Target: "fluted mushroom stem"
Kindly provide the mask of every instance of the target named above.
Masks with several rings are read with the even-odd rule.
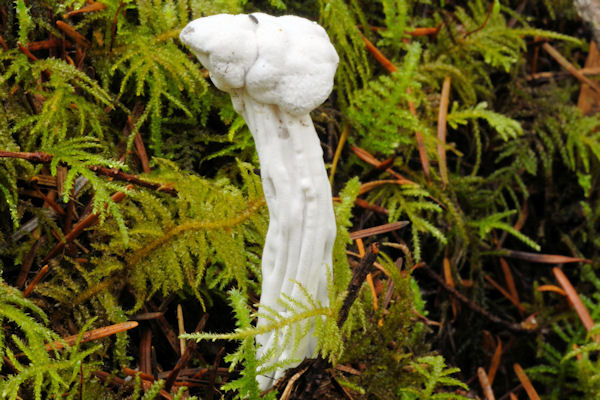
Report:
[[[232,94],[237,111],[242,114],[254,137],[261,167],[261,177],[269,212],[270,220],[262,258],[262,292],[260,304],[261,310],[267,307],[281,314],[287,312],[278,301],[282,292],[299,301],[305,300],[301,289],[295,282],[300,283],[313,298],[327,306],[328,302],[327,284],[332,266],[332,251],[336,233],[331,191],[324,164],[319,140],[309,115],[294,116],[282,110],[278,106],[259,103],[242,90],[240,93]],[[292,338],[274,361],[290,359],[302,359],[313,356],[317,342],[311,331],[304,338]],[[275,343],[282,344],[283,338],[268,333],[257,336],[260,357]],[[273,376],[263,377],[259,382],[262,387],[269,387],[284,371],[279,369]],[[269,322],[259,319],[258,327]],[[296,340],[299,346],[293,349]]]

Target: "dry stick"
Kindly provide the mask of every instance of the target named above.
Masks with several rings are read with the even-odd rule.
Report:
[[[503,320],[487,311],[478,305],[469,300],[463,295],[455,289],[446,284],[444,280],[427,265],[423,263],[423,269],[439,284],[447,291],[454,296],[467,305],[470,309],[486,318],[487,319],[492,322],[514,332],[525,332],[529,333],[535,331],[534,329],[528,329],[517,323],[513,323]]]
[[[18,288],[23,288],[27,279],[29,273],[34,260],[38,250],[41,244],[42,240],[38,238],[24,257],[19,274],[16,281],[15,286]]]
[[[372,54],[375,58],[388,72],[393,73],[399,69],[382,53],[363,35],[361,35],[368,51]],[[415,129],[415,136],[417,143],[418,150],[424,174],[428,182],[430,178],[430,167],[424,143],[423,134],[419,131]],[[413,116],[417,117],[416,107],[412,101],[408,101],[409,110]],[[411,88],[408,88],[406,93],[411,94],[412,92]]]
[[[568,72],[562,71],[547,71],[545,72],[540,72],[527,75],[526,79],[529,80],[548,79],[553,78],[559,76],[568,76]],[[583,68],[578,70],[580,74],[587,75],[600,75],[600,67],[590,67],[588,68]]]
[[[491,387],[491,385],[488,379],[488,377],[485,371],[482,367],[478,367],[477,372],[478,378],[484,394],[486,400],[495,400],[495,397]]]
[[[188,364],[195,349],[197,344],[197,342],[193,340],[190,340],[182,351],[182,354],[172,371],[167,375],[165,384],[164,388],[168,391],[172,387],[183,368]],[[194,332],[201,332],[204,328],[208,319],[209,314],[205,313],[202,317],[198,323]]]
[[[152,337],[152,331],[149,325],[143,327],[139,345],[139,367],[142,372],[151,375],[152,373],[152,361],[151,357]]]
[[[446,144],[446,124],[449,100],[451,80],[450,76],[446,76],[444,80],[441,95],[438,117],[437,135],[438,139],[437,149],[439,160],[439,166],[442,183],[442,188],[445,189],[448,182],[448,173],[446,159],[446,152],[445,148]]]
[[[366,278],[367,274],[371,271],[379,253],[379,247],[375,242],[367,249],[365,254],[358,266],[354,271],[352,278],[348,286],[347,293],[348,293],[345,299],[338,315],[338,326],[341,328],[345,322],[349,314],[350,308],[358,296],[361,287]]]
[[[151,182],[140,178],[136,175],[125,173],[118,170],[100,166],[91,165],[87,168],[98,174],[112,178],[116,180],[127,182],[139,186],[160,191],[173,196],[177,196],[177,192],[172,186]],[[30,162],[48,164],[52,161],[54,155],[42,152],[20,152],[4,151],[0,150],[0,158],[15,158],[24,159]]]
[[[225,347],[221,347],[217,354],[213,363],[213,366],[210,372],[209,379],[209,388],[213,390],[208,391],[207,400],[213,400],[215,392],[218,390],[214,387],[216,379],[218,369],[218,365],[220,362],[222,357],[225,352]]]
[[[569,72],[577,79],[582,83],[586,84],[596,92],[600,94],[600,87],[593,81],[589,79],[585,76],[575,67],[566,59],[553,47],[548,43],[543,43],[542,48],[560,64],[564,68]]]
[[[28,297],[34,289],[35,287],[47,273],[49,269],[48,263],[47,265],[46,263],[40,270],[33,279],[27,287],[23,293],[23,297]]]
[[[88,227],[98,222],[99,218],[99,213],[94,213],[89,215],[76,225],[73,228],[69,233],[65,236],[64,241],[59,242],[44,258],[41,263],[45,263],[53,257],[60,251],[69,243],[77,237]],[[115,203],[119,203],[121,201],[125,198],[126,194],[122,192],[117,192],[110,197]],[[132,190],[132,185],[128,185],[126,190]]]
[[[520,365],[516,362],[513,366],[515,372],[517,376],[524,388],[530,400],[540,400],[540,398],[532,384]]]
[[[151,172],[148,159],[147,153],[141,136],[138,130],[134,139],[134,143],[136,147],[137,153],[142,165],[142,169],[146,174]],[[136,102],[132,111],[132,114],[127,117],[126,131],[127,129],[126,136],[127,136],[135,131],[135,124],[139,118],[143,113],[143,106],[141,102]]]

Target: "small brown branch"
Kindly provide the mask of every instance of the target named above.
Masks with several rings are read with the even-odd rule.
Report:
[[[345,299],[338,315],[338,326],[342,327],[348,317],[350,309],[352,305],[358,296],[361,287],[366,278],[367,274],[370,273],[373,266],[377,258],[379,251],[378,245],[374,243],[367,249],[365,254],[357,268],[354,270],[352,278],[348,286],[347,293],[348,293]]]
[[[109,49],[109,53],[111,56],[113,48],[116,35],[117,23],[118,17],[124,4],[124,0],[120,0],[120,2],[114,17],[113,18],[111,32],[111,40]]]
[[[165,385],[164,387],[168,392],[174,384],[177,378],[182,370],[189,362],[196,347],[197,342],[193,340],[189,340],[187,344],[175,366],[171,372],[167,375]],[[194,332],[201,332],[204,328],[208,320],[209,314],[205,313],[202,317],[198,323]]]
[[[469,32],[465,33],[464,37],[466,38],[471,35],[485,28],[485,27],[489,21],[494,9],[495,3],[493,0],[489,8],[486,18],[482,24],[477,28]]]
[[[27,279],[29,273],[34,260],[40,246],[42,242],[42,239],[36,239],[31,247],[24,257],[22,262],[20,271],[17,279],[15,285],[18,288],[23,288]]]
[[[23,297],[28,297],[31,293],[35,287],[47,273],[49,269],[48,263],[47,265],[46,263],[40,270],[33,279],[27,287],[23,293]]]
[[[212,369],[210,370],[209,381],[209,389],[207,396],[207,400],[213,400],[216,390],[214,386],[216,380],[218,368],[218,364],[219,364],[225,352],[225,348],[221,346],[221,348],[217,353],[214,360]]]
[[[543,43],[542,48],[564,68],[582,83],[586,84],[597,93],[600,93],[600,87],[596,83],[585,76],[553,47],[548,43]]]
[[[60,251],[65,247],[65,245],[73,241],[77,237],[87,228],[97,223],[99,219],[99,213],[94,213],[89,215],[80,222],[65,236],[64,241],[59,242],[46,256],[42,261],[42,264],[46,262],[56,255]],[[118,192],[112,195],[111,198],[116,204],[121,201],[125,198],[126,194],[122,192]],[[125,190],[132,190],[132,185],[129,185]]]
[[[87,167],[92,171],[98,174],[139,186],[163,192],[173,196],[177,196],[177,191],[171,186],[169,184],[165,185],[148,181],[141,179],[136,175],[128,174],[118,170],[105,167],[92,165]],[[40,163],[49,164],[53,158],[52,154],[41,152],[21,152],[1,151],[0,149],[0,158],[12,158],[23,159],[33,163]]]
[[[473,311],[481,315],[492,322],[514,332],[518,332],[522,333],[535,331],[536,330],[526,328],[518,323],[512,323],[504,320],[492,314],[468,299],[462,294],[447,284],[442,277],[441,277],[427,265],[423,264],[423,268],[428,274],[431,277],[448,292],[462,302]]]
[[[152,329],[147,325],[143,327],[139,344],[139,366],[141,372],[152,376],[151,356],[152,336]]]

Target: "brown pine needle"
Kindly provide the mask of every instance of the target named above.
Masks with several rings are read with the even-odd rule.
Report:
[[[92,3],[87,5],[77,10],[74,10],[64,14],[62,18],[66,19],[72,16],[80,14],[85,13],[100,11],[106,8],[106,5],[102,3],[98,2],[94,2]]]
[[[45,263],[61,251],[65,246],[67,244],[73,241],[77,237],[87,228],[97,223],[101,214],[93,213],[88,216],[76,225],[73,228],[67,235],[65,235],[64,241],[59,242],[46,256],[42,261],[42,263]],[[123,200],[126,196],[124,192],[117,192],[110,197],[116,204]],[[131,190],[133,187],[133,185],[128,185],[125,190]]]
[[[410,223],[407,221],[399,221],[397,222],[389,223],[374,227],[352,232],[350,234],[350,239],[355,240],[379,234],[387,233],[393,231],[406,227]]]
[[[443,262],[443,267],[444,277],[447,284],[451,287],[455,289],[456,287],[452,274],[451,268],[450,261],[447,257],[444,257]],[[459,306],[458,300],[451,296],[451,303],[453,315],[452,323],[455,320],[458,314]]]
[[[440,174],[443,188],[445,188],[448,182],[448,173],[446,159],[446,125],[450,91],[451,81],[450,76],[446,76],[443,83],[438,116],[437,135],[438,141],[437,148],[439,163]]]
[[[553,285],[542,285],[537,288],[537,291],[542,292],[554,292],[566,297],[567,297],[567,293],[561,288],[557,286]]]
[[[390,73],[396,72],[399,69],[365,37],[361,35],[367,49],[382,66]],[[429,163],[424,144],[422,133],[418,131],[415,131],[415,136],[423,170],[427,180],[429,181],[430,174],[429,171],[430,170]],[[416,108],[413,102],[409,101],[408,103],[409,109],[412,115],[417,116]],[[411,94],[411,88],[407,88],[407,93]]]
[[[390,184],[404,185],[413,184],[413,182],[411,181],[399,179],[397,180],[390,179],[386,180],[381,180],[373,181],[362,184],[359,190],[359,195],[364,194],[378,187],[383,185]]]
[[[482,388],[483,393],[486,400],[495,400],[495,397],[491,387],[491,384],[485,371],[482,367],[477,368],[477,373],[480,385]]]
[[[378,168],[383,164],[383,163],[367,151],[355,145],[351,145],[350,149],[354,154],[362,160]],[[387,168],[386,171],[399,180],[409,183],[413,184],[415,183],[405,178],[400,174],[390,168]]]
[[[96,340],[110,336],[114,334],[126,331],[135,328],[139,325],[137,321],[129,321],[120,323],[92,330],[84,333],[81,338],[80,343],[84,343]],[[65,347],[63,342],[58,341],[50,344],[45,345],[47,352],[54,349],[59,350]],[[80,335],[73,335],[63,339],[64,343],[70,346],[74,345],[77,341]]]
[[[35,287],[47,273],[49,269],[48,263],[47,265],[46,263],[40,270],[33,279],[27,287],[23,293],[23,297],[28,297],[31,293]]]
[[[503,295],[512,303],[518,308],[520,312],[525,312],[525,310],[523,306],[508,292],[498,283],[492,278],[488,275],[484,275],[484,279],[487,281]]]
[[[530,400],[540,400],[540,398],[532,384],[520,365],[516,362],[513,367],[516,374],[527,394]]]
[[[553,272],[558,282],[566,293],[569,300],[573,306],[583,324],[588,331],[592,329],[594,322],[591,317],[585,305],[584,305],[577,292],[563,272],[563,271],[556,267],[553,268]],[[596,341],[598,341],[598,337],[596,337]]]
[[[347,123],[343,128],[332,162],[330,170],[330,175],[329,177],[330,185],[333,185],[333,181],[337,166],[338,163],[341,156],[342,150],[348,138],[350,129]]]
[[[502,357],[502,349],[503,351],[502,341],[498,337],[498,343],[490,364],[489,370],[487,374],[490,386],[492,386]]]
[[[547,254],[542,254],[520,251],[511,250],[507,249],[499,249],[507,254],[504,255],[509,258],[514,258],[537,263],[552,264],[561,264],[579,262],[591,264],[592,260],[584,258],[579,258],[559,255]]]
[[[181,304],[177,304],[177,319],[178,325],[179,335],[183,335],[185,332],[184,321],[183,312]],[[184,355],[186,347],[186,340],[180,337],[179,342],[180,350],[180,354]]]
[[[500,257],[499,259],[503,272],[506,284],[509,292],[513,300],[513,303],[520,305],[520,301],[517,289],[515,284],[514,277],[510,268],[510,267],[504,258]]]
[[[70,25],[62,21],[57,21],[56,26],[68,36],[72,39],[78,44],[83,47],[86,48],[90,47],[90,42],[82,35],[78,32]]]
[[[374,57],[389,73],[393,73],[398,71],[398,68],[376,47],[363,35],[361,34],[364,43],[367,49]]]

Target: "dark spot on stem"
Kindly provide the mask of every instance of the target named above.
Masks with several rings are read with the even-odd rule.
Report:
[[[251,20],[256,24],[260,23],[259,22],[257,18],[253,15],[249,14],[251,15],[248,15]]]

